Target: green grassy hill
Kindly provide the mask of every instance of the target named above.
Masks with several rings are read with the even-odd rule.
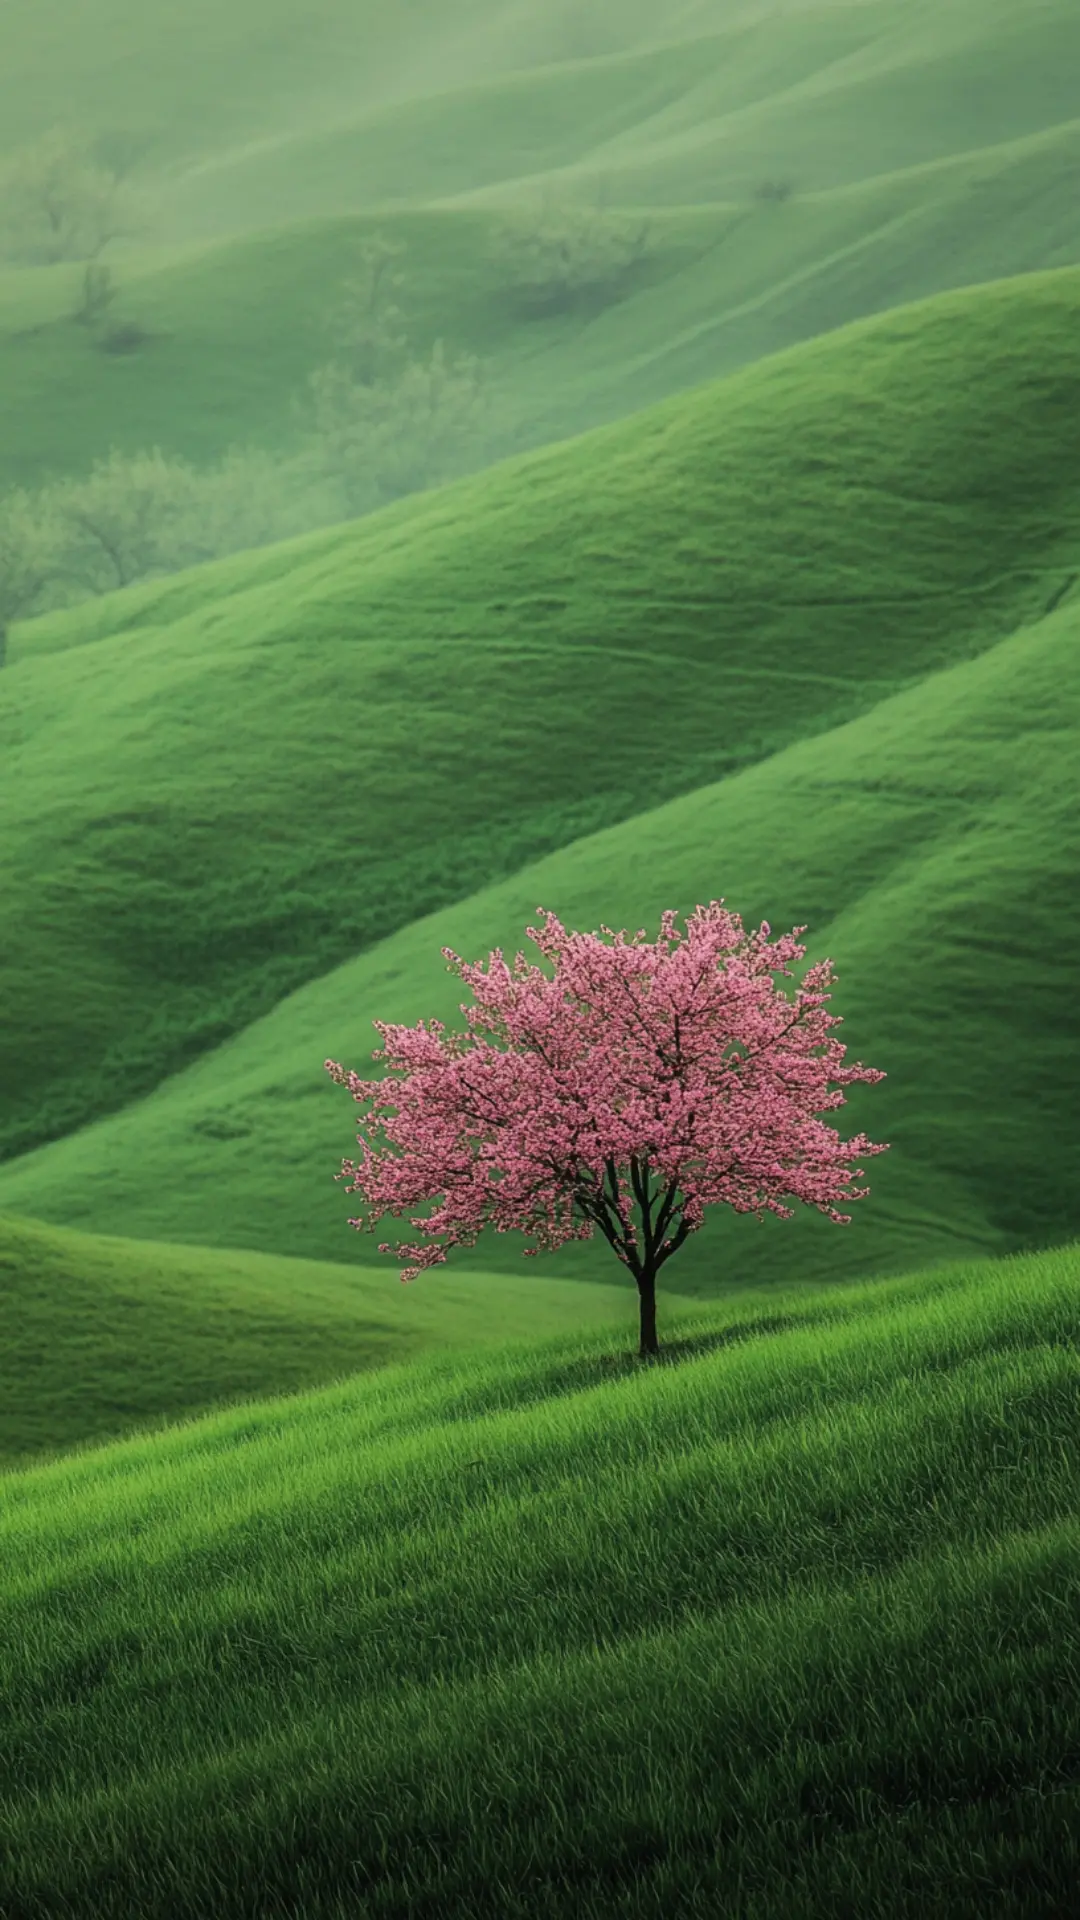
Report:
[[[614,1351],[612,1332],[409,1364],[308,1395],[235,1409],[0,1480],[3,1585],[0,1681],[6,1759],[0,1885],[11,1913],[229,1919],[260,1914],[424,1920],[739,1914],[741,1920],[803,1920],[826,1913],[1044,1920],[1068,1912],[1077,1877],[1078,1674],[1067,1637],[1080,1567],[1076,1406],[1080,1254],[1076,1246],[1022,1260],[968,1265],[781,1305],[711,1307],[650,1367]]]
[[[852,1053],[889,1073],[880,1087],[854,1090],[841,1120],[893,1145],[870,1170],[871,1195],[844,1230],[805,1210],[788,1222],[742,1220],[717,1209],[664,1272],[664,1291],[711,1293],[718,1283],[882,1272],[967,1249],[998,1251],[1065,1238],[1080,1228],[1080,1177],[1076,1164],[1080,1039],[1070,986],[1080,794],[1080,605],[1068,605],[963,664],[938,672],[855,721],[797,744],[752,768],[576,842],[466,901],[416,922],[308,987],[144,1100],[0,1170],[0,1206],[97,1230],[346,1260],[348,1203],[331,1175],[352,1145],[354,1106],[321,1072],[327,1055],[361,1068],[377,1040],[370,1021],[457,1020],[462,984],[444,971],[443,944],[470,958],[519,947],[538,904],[552,907],[569,926],[655,926],[661,910],[723,894],[749,921],[810,925],[810,958],[832,953],[840,975],[835,1000]],[[543,1272],[609,1280],[614,1258],[601,1240],[544,1257]],[[462,1261],[521,1269],[515,1238],[479,1247]],[[438,1292],[441,1274],[415,1283]]]
[[[172,201],[178,231],[223,232],[273,220],[364,205],[454,200],[478,194],[507,198],[554,176],[565,190],[588,191],[603,181],[615,202],[678,206],[750,198],[764,181],[786,181],[797,194],[820,192],[1015,140],[1076,121],[1076,95],[1070,76],[1080,55],[1080,22],[1069,0],[1039,0],[1022,15],[1001,0],[988,6],[971,0],[871,0],[870,5],[811,5],[778,21],[763,10],[757,24],[725,26],[721,4],[702,11],[708,31],[664,43],[654,21],[650,44],[603,59],[565,61],[355,113],[330,116],[316,127],[194,164],[176,183]]]
[[[1080,276],[1070,271],[956,296],[855,328],[627,421],[352,525],[114,597],[25,628],[0,683],[0,734],[8,772],[0,803],[3,910],[0,979],[11,1022],[0,1043],[0,1144],[9,1157],[122,1108],[346,958],[571,842],[836,726],[946,665],[980,654],[1063,596],[1080,565],[1075,519],[1080,467],[1071,409],[1080,386]],[[714,860],[709,887],[726,891],[730,862]]]
[[[946,288],[1080,261],[1080,210],[1074,188],[1080,137],[1071,77],[1080,62],[1080,19],[1071,0],[1015,8],[956,0],[748,10],[714,3],[665,16],[666,43],[655,46],[656,14],[645,7],[497,8],[492,0],[408,12],[409,25],[329,0],[307,22],[301,51],[287,5],[251,14],[236,1],[214,13],[215,72],[169,52],[167,28],[137,10],[126,24],[124,74],[139,73],[139,113],[153,113],[151,219],[141,240],[114,255],[120,290],[113,317],[142,331],[142,348],[117,356],[71,317],[81,269],[0,270],[0,484],[86,468],[113,443],[130,451],[153,444],[206,463],[235,441],[292,447],[299,431],[292,400],[326,349],[325,315],[346,270],[349,239],[373,226],[408,241],[410,327],[419,351],[441,337],[486,359],[492,415],[480,461],[588,429],[848,321]],[[653,257],[616,300],[536,321],[511,300],[492,256],[492,235],[507,206],[535,203],[540,194],[651,209]],[[31,18],[0,27],[0,98],[0,143],[23,126],[35,65],[46,62],[37,0]],[[85,16],[69,21],[62,59],[79,58],[67,82],[54,28],[68,0],[52,0],[47,91],[57,110],[95,69]],[[131,127],[131,80],[114,96],[112,74],[99,76],[91,117],[100,132]],[[770,183],[792,191],[781,205],[759,197]]]
[[[547,52],[534,30],[549,9],[543,0],[527,0],[524,8],[499,0],[457,0],[450,12],[436,0],[413,0],[406,10],[387,9],[364,0],[311,0],[300,17],[292,0],[235,0],[225,7],[213,0],[192,0],[182,16],[149,13],[137,0],[114,0],[88,9],[76,0],[11,0],[5,11],[5,51],[0,92],[5,147],[31,137],[44,115],[87,119],[154,137],[154,155],[173,167],[195,155],[310,128],[332,110],[373,104],[388,94],[408,99]],[[516,51],[506,30],[515,12],[519,21]],[[618,8],[640,18],[641,0],[628,9]]]
[[[534,1286],[526,1270],[509,1280],[456,1265],[437,1290],[403,1287],[384,1265],[347,1265],[93,1236],[0,1215],[0,1286],[4,1335],[0,1356],[0,1466],[92,1444],[247,1398],[316,1387],[363,1369],[401,1363],[435,1349],[467,1349],[622,1323],[627,1352],[635,1340],[637,1298],[630,1279],[613,1268],[609,1283],[586,1288],[549,1276]],[[673,1295],[660,1310],[662,1324],[693,1310],[693,1304]]]
[[[290,218],[390,202],[417,203],[569,172],[577,179],[610,178],[616,198],[682,205],[752,192],[764,179],[790,178],[798,191],[818,191],[1021,137],[1077,117],[1071,77],[1080,48],[1080,24],[1070,0],[1031,0],[1021,16],[1007,0],[869,0],[776,6],[757,0],[703,0],[659,15],[646,1],[456,0],[452,9],[419,0],[403,12],[340,0],[317,0],[300,21],[290,0],[217,6],[196,0],[181,24],[150,15],[134,0],[112,0],[108,18],[71,0],[11,0],[5,15],[0,105],[6,150],[32,137],[45,115],[150,138],[148,154],[174,232],[244,231]]]
[[[1072,113],[1067,56],[1077,24],[1068,0],[1032,0],[1021,23],[1005,0],[879,0],[844,7],[833,0],[687,0],[658,14],[648,0],[456,0],[452,8],[421,0],[400,11],[357,0],[312,0],[300,21],[290,0],[192,1],[182,20],[151,15],[134,0],[87,9],[76,0],[8,0],[0,81],[1,151],[30,138],[45,114],[151,136],[153,162],[179,185],[202,167],[204,216],[219,218],[228,170],[292,151],[285,183],[302,194],[311,172],[302,155],[314,135],[363,139],[365,124],[386,114],[389,138],[413,116],[454,128],[444,144],[481,167],[483,154],[509,139],[513,159],[557,163],[550,143],[573,122],[576,147],[602,152],[620,137],[639,148],[731,138],[727,123],[742,116],[800,138],[799,108],[836,128],[832,145],[846,157],[852,119],[860,138],[920,158],[982,142],[988,127],[1000,138],[1042,123],[1057,99]],[[410,198],[426,190],[407,169],[433,140],[423,130],[418,140],[399,133],[389,188]],[[912,112],[910,96],[936,92],[932,112]],[[376,197],[361,175],[355,174],[357,201]],[[640,103],[626,126],[624,102],[636,93]]]
[[[1066,964],[1077,847],[1077,456],[1070,401],[1080,385],[1079,280],[1066,273],[951,297],[817,344],[654,413],[359,524],[38,623],[0,686],[0,735],[8,745],[6,995],[22,1012],[5,1036],[8,1151],[71,1130],[0,1168],[0,1206],[90,1230],[347,1260],[346,1202],[330,1175],[352,1143],[352,1106],[321,1074],[327,1054],[359,1066],[374,1042],[371,1019],[454,1018],[462,989],[438,955],[518,946],[539,902],[575,925],[639,925],[721,893],[750,920],[809,924],[813,952],[834,954],[852,1051],[891,1075],[849,1111],[894,1150],[873,1168],[874,1197],[842,1233],[812,1213],[790,1223],[715,1220],[665,1274],[675,1290],[709,1290],[717,1278],[885,1270],[966,1248],[1005,1251],[1080,1228],[1080,1191],[1071,1153],[1080,1070]],[[606,1247],[553,1255],[552,1270],[608,1280]]]

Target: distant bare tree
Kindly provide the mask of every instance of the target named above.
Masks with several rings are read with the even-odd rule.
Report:
[[[58,126],[9,159],[0,171],[0,234],[8,257],[31,264],[52,264],[69,260],[95,261],[111,241],[138,229],[138,205],[127,187],[127,176],[138,155],[133,147],[109,157],[109,144]]]
[[[300,461],[284,462],[279,456],[257,449],[233,446],[213,468],[193,471],[186,516],[181,518],[176,530],[178,565],[186,565],[268,545],[333,521],[333,509],[321,502]]]
[[[81,325],[94,326],[100,320],[115,297],[116,289],[111,269],[99,261],[88,261],[84,267],[79,302],[72,315]]]
[[[352,380],[367,386],[399,369],[407,356],[407,340],[397,326],[403,316],[394,296],[404,283],[404,276],[396,266],[407,250],[403,243],[390,241],[381,232],[362,240],[357,249],[355,270],[344,283],[338,304],[330,316],[328,328],[335,355],[335,363],[344,366]]]
[[[378,232],[359,243],[356,269],[344,284],[341,296],[326,325],[334,356],[314,369],[296,406],[316,470],[336,495],[339,514],[358,515],[465,470],[471,462],[485,409],[484,371],[475,356],[450,354],[440,339],[423,358],[410,347],[397,298],[406,278],[397,265],[407,249]]]
[[[104,593],[145,578],[163,575],[237,551],[267,544],[308,529],[314,522],[303,490],[274,455],[250,449],[231,448],[215,468],[201,469],[159,450],[126,454],[115,448],[85,477],[58,482],[49,490],[50,509],[67,532],[66,568],[87,595]]]
[[[127,456],[116,449],[96,463],[88,476],[59,482],[52,493],[56,509],[68,531],[74,568],[87,593],[100,593],[129,584],[138,579],[184,565],[184,525],[190,518],[196,474],[185,462],[167,457],[156,447],[150,452]]]
[[[232,447],[215,467],[201,470],[158,449],[128,455],[115,448],[84,476],[51,481],[35,492],[17,487],[0,496],[0,666],[4,661],[8,628],[15,622],[240,550],[262,546],[334,521],[337,502],[300,459],[287,462],[262,450]]]

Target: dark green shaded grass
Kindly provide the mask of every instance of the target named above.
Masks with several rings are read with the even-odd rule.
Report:
[[[398,930],[557,849],[845,721],[937,669],[985,650],[1066,590],[1080,562],[1072,518],[1080,471],[1071,407],[1080,386],[1080,280],[1069,272],[953,295],[812,345],[641,416],[348,527],[48,620],[26,632],[0,685],[0,733],[9,769],[0,811],[4,920],[0,977],[12,1020],[1,1051],[0,1148],[10,1158],[132,1101],[265,1013],[293,989]]]
[[[248,1408],[3,1479],[4,1687],[14,1788],[3,1797],[0,1884],[20,1914],[309,1915],[660,1913],[947,1915],[1063,1913],[1076,1869],[1076,1775],[1080,1752],[1073,1619],[1080,1573],[1075,1422],[1080,1265],[1073,1249],[807,1298],[778,1324],[754,1309],[712,1309],[658,1367],[612,1359],[605,1335],[386,1371],[303,1399]]]

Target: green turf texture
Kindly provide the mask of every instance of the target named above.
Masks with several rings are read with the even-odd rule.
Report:
[[[7,1766],[0,1794],[0,1884],[20,1920],[76,1912],[110,1920],[255,1916],[453,1917],[739,1915],[741,1920],[806,1920],[825,1913],[1026,1917],[1066,1913],[1076,1883],[1080,1674],[1066,1627],[1078,1601],[1078,1247],[995,1263],[967,1263],[869,1286],[704,1310],[651,1366],[621,1351],[618,1330],[418,1361],[311,1394],[250,1405],[0,1479],[3,1586],[0,1674]]]
[[[21,1014],[4,1040],[7,1149],[74,1130],[0,1168],[0,1207],[85,1229],[348,1262],[360,1253],[333,1170],[353,1145],[352,1104],[321,1073],[327,1055],[362,1067],[376,1019],[454,1018],[464,992],[438,953],[517,949],[539,904],[577,926],[637,926],[721,894],[750,921],[809,925],[812,954],[834,955],[845,1040],[890,1079],[850,1101],[851,1126],[893,1143],[847,1230],[805,1213],[789,1224],[713,1217],[664,1274],[676,1292],[724,1281],[894,1270],[940,1254],[1045,1244],[1080,1230],[1075,1155],[1078,1032],[1068,985],[1077,835],[1077,536],[1080,276],[1070,270],[941,298],[807,346],[625,423],[343,528],[28,626],[0,687],[0,731],[9,755],[4,991]],[[589,1244],[550,1257],[551,1270],[607,1280],[608,1248]],[[516,1238],[476,1253],[518,1270]]]

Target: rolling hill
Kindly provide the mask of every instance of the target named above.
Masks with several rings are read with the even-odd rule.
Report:
[[[831,952],[840,974],[837,1003],[853,1055],[885,1068],[890,1078],[875,1090],[852,1090],[849,1124],[893,1145],[871,1171],[872,1194],[842,1231],[808,1211],[785,1223],[712,1215],[664,1272],[664,1291],[710,1292],[718,1282],[859,1274],[970,1250],[998,1251],[1065,1238],[1080,1225],[1080,1188],[1075,1160],[1080,1040],[1070,990],[1077,819],[1080,607],[1066,607],[958,667],[941,671],[857,720],[789,748],[752,768],[574,843],[472,898],[417,921],[285,1000],[270,1014],[125,1111],[0,1168],[0,1206],[88,1229],[345,1260],[347,1203],[330,1176],[352,1144],[354,1107],[321,1073],[327,1055],[362,1068],[375,1042],[370,1020],[455,1019],[462,986],[442,969],[443,944],[471,958],[518,947],[539,902],[574,926],[655,924],[662,908],[723,894],[751,923],[810,924],[810,959]],[[609,1279],[613,1257],[600,1241],[545,1257],[543,1272]],[[520,1268],[515,1243],[471,1253],[464,1264]]]
[[[779,32],[775,13],[725,26],[725,7],[714,2],[698,11],[704,31],[666,39],[653,28],[638,48],[603,58],[566,60],[352,113],[326,116],[315,130],[222,152],[181,172],[173,191],[174,219],[184,236],[369,205],[516,197],[554,179],[562,191],[590,194],[602,183],[614,203],[682,206],[751,198],[764,182],[785,182],[796,194],[824,192],[1063,127],[1077,120],[1072,73],[1080,56],[1080,21],[1068,0],[1038,0],[1021,15],[1003,0],[926,0],[814,5],[787,12]]]
[[[0,1884],[8,1909],[32,1920],[62,1911],[108,1920],[232,1920],[267,1912],[339,1920],[360,1901],[373,1920],[511,1920],[725,1913],[784,1920],[841,1912],[1046,1920],[1068,1911],[1076,1875],[1078,1695],[1068,1629],[1077,1601],[1077,1247],[1021,1260],[977,1263],[787,1303],[779,1314],[731,1304],[704,1312],[653,1366],[613,1353],[610,1332],[418,1362],[309,1394],[235,1409],[2,1478],[0,1694],[6,1745]]]
[[[838,725],[945,666],[978,655],[1061,599],[1080,565],[1075,519],[1080,463],[1070,409],[1080,388],[1080,275],[1067,271],[946,298],[847,330],[619,424],[351,525],[134,590],[27,627],[0,682],[0,732],[8,773],[0,804],[3,911],[0,982],[11,1020],[0,1044],[0,1146],[8,1159],[130,1104],[330,967],[535,859]]]
[[[1076,119],[1072,74],[1080,51],[1080,24],[1070,0],[1030,0],[1021,17],[1007,0],[828,0],[776,5],[757,0],[695,0],[659,15],[645,0],[457,0],[452,9],[419,0],[400,10],[316,0],[299,23],[291,0],[221,5],[195,0],[180,24],[148,14],[135,0],[111,0],[108,23],[73,0],[9,0],[0,81],[1,153],[29,140],[45,120],[81,122],[113,137],[142,138],[174,235],[255,229],[303,216],[446,198],[564,173],[586,182],[601,173],[613,182],[613,199],[676,205],[744,196],[766,179],[789,178],[798,191],[816,192],[1022,137]]]
[[[18,1026],[8,1040],[9,1141],[69,1103],[72,1133],[0,1167],[0,1207],[89,1230],[344,1259],[346,1206],[330,1175],[352,1143],[352,1106],[321,1074],[327,1055],[361,1066],[373,1043],[371,1019],[453,1018],[462,990],[438,954],[518,947],[539,903],[576,925],[640,925],[720,894],[752,921],[810,926],[811,955],[833,954],[852,1053],[886,1069],[888,1081],[851,1097],[851,1124],[893,1144],[852,1224],[713,1219],[664,1274],[670,1290],[707,1292],[717,1279],[885,1271],[966,1250],[1003,1251],[1066,1237],[1080,1226],[1075,1155],[1080,1059],[1069,982],[1078,800],[1076,447],[1070,402],[1080,376],[1077,276],[1070,272],[948,297],[793,353],[685,401],[366,522],[45,622],[5,679],[14,770],[7,797],[28,888],[9,937],[9,994],[24,991],[36,1072]],[[331,970],[300,936],[321,881],[352,958]],[[549,1257],[550,1271],[607,1279],[609,1250],[590,1244]],[[266,1012],[251,1008],[253,968],[277,946],[308,983],[291,993],[286,965],[262,963]],[[356,723],[343,691],[357,660],[383,698],[378,726],[358,673]],[[413,633],[382,653],[396,579]],[[236,1033],[209,1046],[234,964]],[[646,805],[668,753],[679,795]],[[500,1242],[468,1264],[518,1265]],[[529,858],[546,809],[553,846]],[[162,1043],[203,1056],[179,1072]],[[711,593],[678,592],[687,565]],[[81,1048],[84,1105],[72,1113]],[[653,531],[634,537],[635,500]],[[140,1046],[155,1088],[139,1085]]]
[[[96,74],[99,52],[66,0],[14,0],[0,33],[0,145],[22,135],[27,109],[88,119],[79,95],[96,73],[91,123],[110,138],[148,115],[150,217],[143,232],[114,253],[118,318],[141,344],[119,355],[70,317],[82,269],[0,270],[0,484],[85,469],[112,444],[131,452],[153,444],[206,463],[236,441],[293,450],[300,430],[294,404],[309,370],[327,351],[325,323],[355,238],[374,227],[409,243],[409,329],[421,353],[438,337],[484,358],[491,410],[474,464],[583,431],[846,322],[947,288],[1080,261],[1080,214],[1074,187],[1080,132],[1070,78],[1080,60],[1080,21],[1071,0],[1039,0],[1023,10],[958,0],[757,8],[711,3],[666,12],[659,42],[655,11],[644,7],[465,4],[381,14],[327,0],[306,21],[301,53],[289,6],[212,8],[214,65],[174,53],[163,23],[114,0],[113,30],[124,20],[125,63]],[[650,260],[617,297],[535,319],[510,298],[492,244],[506,209],[536,206],[542,198],[648,209],[653,223]]]

